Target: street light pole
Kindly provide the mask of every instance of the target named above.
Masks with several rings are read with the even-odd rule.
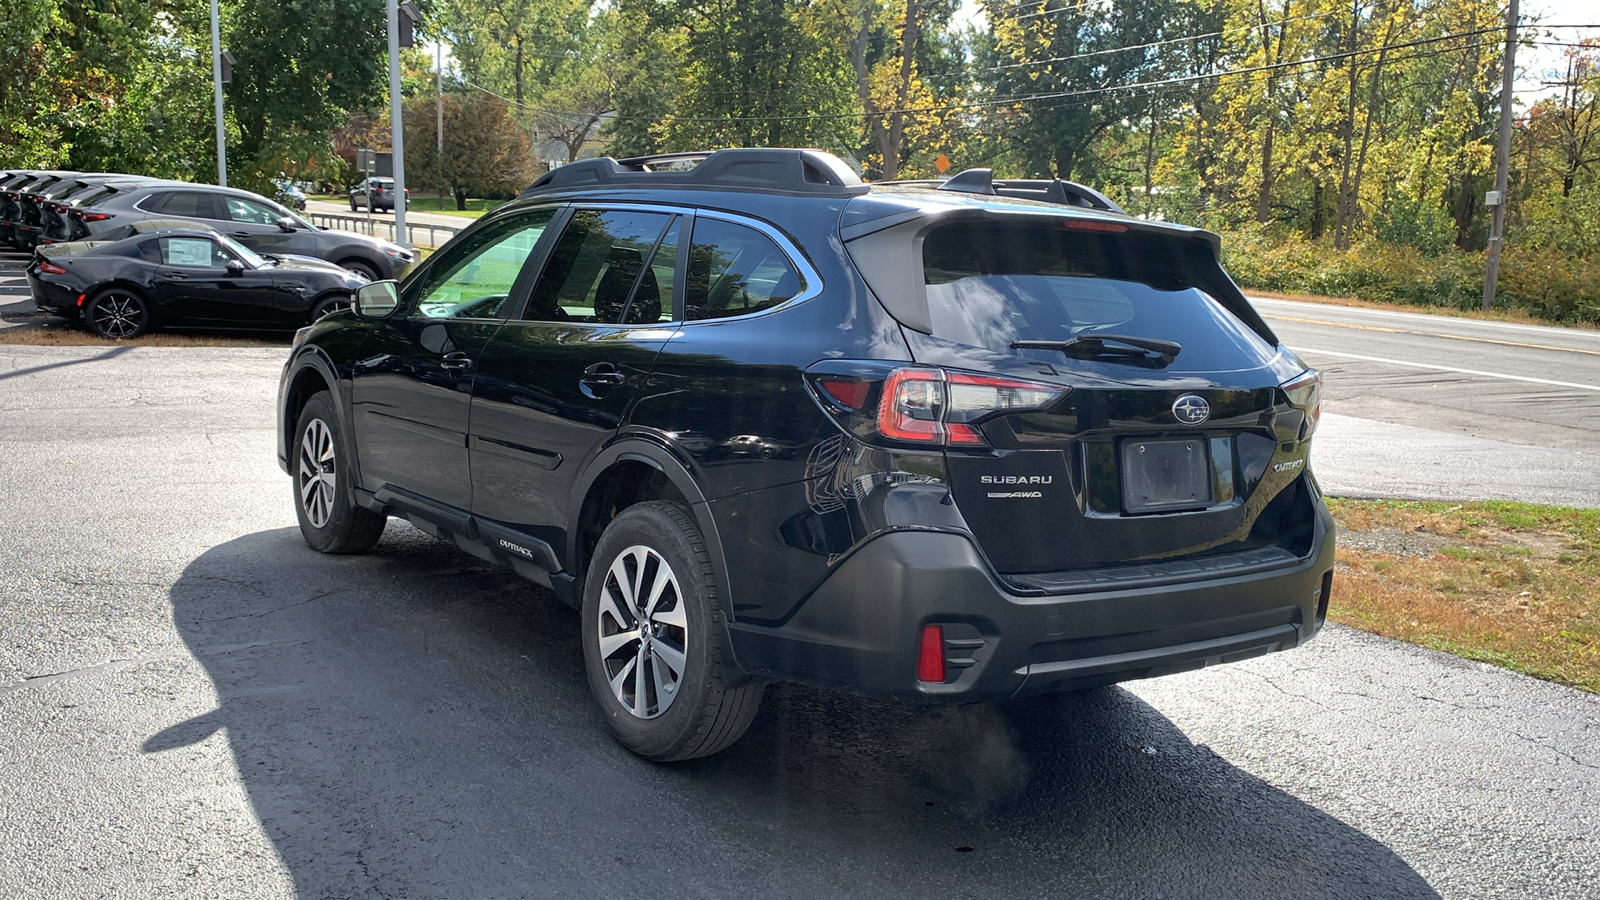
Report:
[[[1493,197],[1491,228],[1488,246],[1486,279],[1481,308],[1485,311],[1491,310],[1495,298],[1500,260],[1503,247],[1504,220],[1507,203],[1509,157],[1514,95],[1515,65],[1515,51],[1517,40],[1518,0],[1509,0],[1506,22],[1506,41],[1503,60],[1503,80],[1498,140],[1495,187]]]
[[[406,210],[401,82],[399,0],[387,0],[387,19],[389,62],[389,85],[391,114],[392,160],[395,196],[394,200],[395,242],[407,247],[411,246],[405,220]]]
[[[220,34],[218,0],[210,0],[210,19],[212,47],[217,159],[218,186],[227,186],[227,180],[225,148],[225,129],[223,107],[222,68],[222,53],[220,45]]]

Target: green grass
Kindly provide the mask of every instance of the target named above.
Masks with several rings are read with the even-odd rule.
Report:
[[[1600,511],[1494,501],[1462,503],[1329,499],[1329,506],[1342,531],[1330,618],[1359,628],[1593,692],[1600,690]],[[1447,537],[1451,543],[1424,559],[1356,547],[1361,533],[1381,530]]]

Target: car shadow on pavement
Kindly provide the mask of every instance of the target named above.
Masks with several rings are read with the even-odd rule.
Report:
[[[545,591],[396,522],[376,550],[362,557],[324,557],[308,549],[293,528],[256,533],[217,546],[192,562],[171,589],[174,622],[215,685],[219,708],[148,737],[143,751],[158,754],[224,730],[250,804],[303,897],[958,897],[1436,897],[1425,881],[1384,845],[1193,743],[1164,717],[1126,690],[1110,688],[1007,707],[916,708],[787,686],[774,688],[749,735],[719,756],[667,767],[640,761],[614,743],[590,700],[581,664],[578,616]]]

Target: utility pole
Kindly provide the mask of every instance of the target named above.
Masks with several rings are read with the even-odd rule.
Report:
[[[1518,0],[1509,0],[1506,21],[1506,41],[1503,59],[1503,79],[1497,153],[1495,189],[1490,193],[1489,204],[1492,208],[1491,228],[1488,246],[1486,279],[1481,309],[1491,310],[1495,298],[1500,260],[1503,247],[1503,236],[1508,184],[1508,175],[1515,78],[1515,50],[1517,42]]]
[[[442,39],[436,42],[436,100],[437,134],[436,159],[435,166],[436,177],[440,177],[439,184],[439,209],[443,211],[444,193],[443,178],[438,175],[443,172],[443,119],[442,96]]]
[[[387,0],[387,18],[389,65],[389,84],[391,115],[392,158],[394,185],[394,241],[405,247],[410,247],[405,219],[406,209],[406,195],[405,191],[400,46],[400,19],[399,0]]]
[[[222,51],[220,45],[220,34],[218,0],[210,0],[210,20],[212,44],[215,118],[216,134],[218,185],[226,187],[227,183],[225,148],[225,131],[223,105],[222,72]]]

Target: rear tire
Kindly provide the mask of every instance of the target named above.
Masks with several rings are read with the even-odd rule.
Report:
[[[584,588],[582,636],[585,664],[592,693],[616,739],[637,755],[663,763],[711,755],[731,745],[746,731],[758,710],[764,689],[763,683],[742,679],[723,655],[715,614],[719,607],[716,581],[704,539],[686,509],[676,503],[654,501],[629,506],[612,521],[598,541]]]
[[[291,449],[291,473],[294,478],[297,517],[303,537],[313,549],[330,554],[358,554],[370,550],[382,535],[388,518],[359,507],[354,501],[352,490],[353,476],[347,444],[343,437],[330,393],[321,390],[310,398],[299,413]]]
[[[130,289],[119,287],[112,287],[99,292],[84,305],[84,322],[91,331],[103,338],[110,340],[124,340],[137,337],[149,330],[151,318],[148,305],[142,296]]]
[[[350,211],[354,212],[358,211],[358,207],[356,202],[353,196],[349,199]]]

